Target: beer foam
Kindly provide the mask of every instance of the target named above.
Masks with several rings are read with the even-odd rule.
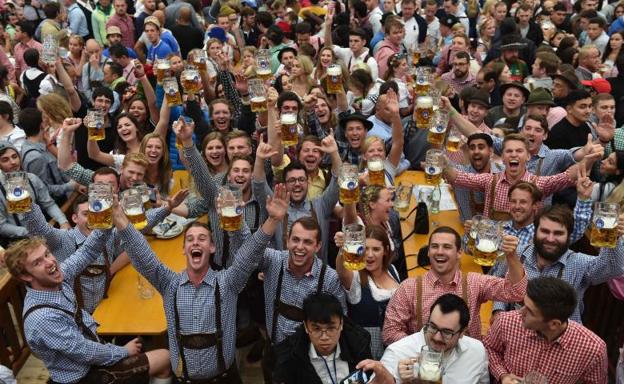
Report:
[[[438,364],[431,362],[425,361],[420,364],[419,371],[419,377],[421,380],[434,381],[439,380],[441,375],[441,370]]]
[[[369,160],[367,163],[367,168],[371,171],[380,171],[384,169],[384,166],[383,161],[379,160]]]
[[[448,139],[448,141],[453,142],[460,142],[461,138],[457,136],[449,136]]]
[[[265,97],[254,97],[250,99],[250,102],[255,103],[263,103],[267,100],[266,99]]]
[[[6,197],[8,201],[20,201],[30,197],[30,192],[26,189],[21,189],[21,187],[19,191],[16,195],[13,191],[17,192],[16,190],[8,192]]]
[[[157,65],[157,69],[164,70],[170,69],[171,67],[169,63],[158,63]]]
[[[126,210],[125,208],[124,210],[127,216],[138,216],[144,213],[143,209],[140,207],[133,207],[131,208]]]
[[[271,70],[266,68],[257,68],[256,71],[256,73],[258,76],[269,75],[271,74]]]
[[[345,243],[344,246],[344,250],[348,253],[358,255],[363,255],[364,253],[364,246],[360,243]]]
[[[149,201],[150,199],[149,195],[145,194],[142,194],[142,202],[145,203]]]
[[[344,189],[348,190],[352,190],[356,189],[357,185],[357,182],[353,180],[343,180],[343,181],[340,185],[341,188]]]
[[[443,172],[441,167],[429,166],[427,166],[425,171],[426,171],[427,174],[432,175],[437,175]]]
[[[476,248],[480,251],[486,253],[491,253],[496,251],[497,247],[494,241],[487,239],[479,239],[476,245]]]
[[[612,229],[616,227],[617,227],[617,218],[613,217],[599,217],[599,218],[595,220],[594,224],[595,224],[597,228],[602,229]]]
[[[297,116],[296,114],[288,113],[284,113],[286,114],[282,114],[280,117],[281,124],[286,125],[291,125],[296,124],[297,120]]]
[[[89,204],[89,211],[94,212],[99,212],[107,210],[113,205],[107,201],[103,200],[97,200]]]
[[[433,98],[429,96],[421,96],[417,98],[417,108],[425,109],[432,108],[433,106]]]
[[[221,215],[225,217],[236,217],[240,215],[237,208],[235,207],[226,207],[221,209]]]
[[[341,68],[337,66],[331,66],[327,68],[327,75],[332,76],[340,76],[342,73]]]

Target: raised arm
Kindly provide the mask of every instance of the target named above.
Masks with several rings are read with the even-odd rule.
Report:
[[[391,124],[392,130],[392,142],[390,150],[387,157],[391,164],[398,168],[403,153],[404,141],[403,128],[399,111],[398,95],[392,90],[390,90],[385,98],[386,106],[390,111],[392,118]]]
[[[440,99],[441,104],[440,106],[441,110],[447,110],[449,114],[449,119],[454,125],[464,136],[468,137],[475,133],[479,133],[480,132],[478,128],[455,109],[448,98],[443,95]]]
[[[40,236],[46,239],[47,244],[50,249],[54,249],[60,247],[63,241],[63,233],[66,233],[66,230],[54,228],[47,222],[39,205],[33,202],[31,210],[20,217],[22,223],[30,235],[35,236]]]
[[[155,128],[154,133],[157,133],[166,143],[169,124],[170,113],[171,109],[165,99],[161,105],[159,118]]]
[[[58,57],[55,64],[56,74],[58,79],[61,83],[67,93],[71,108],[74,113],[78,112],[80,110],[82,103],[80,97],[77,92],[72,81],[64,67],[61,61],[60,57]]]
[[[590,284],[595,285],[605,282],[612,278],[619,276],[624,275],[624,238],[621,237],[624,236],[624,212],[619,216],[617,228],[617,244],[615,248],[601,248],[599,256],[597,257],[588,256],[588,267],[585,272],[585,277],[589,280]]]
[[[107,231],[95,230],[90,234],[81,247],[78,248],[76,252],[63,262],[63,268],[62,269],[66,280],[73,281],[75,277],[81,274],[83,270],[97,259],[101,253],[112,231]]]
[[[134,60],[135,66],[134,73],[136,78],[142,86],[144,95],[149,109],[149,118],[154,122],[159,123],[159,112],[158,107],[156,101],[156,97],[154,89],[151,84],[149,80],[145,74],[144,68],[140,61]],[[164,101],[163,104],[168,105]]]
[[[339,251],[336,260],[336,271],[342,286],[346,290],[350,290],[352,284],[353,276],[353,272],[345,268],[343,263],[344,261],[343,250],[342,248],[344,244],[344,233],[340,231],[334,235],[334,239],[336,246]]]
[[[114,159],[113,155],[108,153],[102,152],[97,142],[92,140],[87,140],[87,150],[89,158],[102,164],[110,167],[114,166]]]
[[[271,86],[267,91],[267,102],[268,106],[267,113],[267,130],[268,144],[277,152],[271,156],[271,166],[278,167],[283,163],[284,147],[281,141],[281,123],[278,116],[277,106],[278,92]]]
[[[573,244],[583,236],[590,222],[592,213],[592,207],[593,201],[591,197],[594,183],[589,178],[587,175],[587,170],[582,167],[578,169],[577,188],[577,200],[573,211],[574,225],[570,238],[570,244]]]
[[[332,30],[333,18],[335,14],[335,6],[333,2],[330,2],[325,16],[324,29],[324,42],[325,46],[331,47],[333,46],[332,35]]]
[[[72,155],[73,150],[72,145],[72,140],[73,140],[75,131],[81,126],[82,122],[80,118],[66,118],[63,122],[61,139],[59,143],[58,154],[58,165],[60,170],[65,171],[69,169],[74,162]]]
[[[266,160],[273,157],[278,151],[273,149],[273,147],[269,144],[264,142],[264,134],[259,134],[258,145],[256,152],[256,155],[253,172],[253,182],[266,182],[265,165]]]

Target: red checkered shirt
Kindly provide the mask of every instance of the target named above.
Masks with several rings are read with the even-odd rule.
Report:
[[[450,161],[456,164],[468,164],[470,156],[469,155],[467,143],[467,137],[461,134],[461,143],[460,150],[455,152],[447,151],[447,156]],[[491,129],[483,121],[478,128],[479,131],[484,133],[491,134]],[[464,116],[467,120],[468,117],[465,114]],[[451,124],[449,124],[450,129]]]
[[[526,291],[527,279],[526,275],[519,283],[512,284],[508,276],[501,278],[475,273],[467,273],[467,302],[470,312],[470,322],[467,329],[468,336],[481,339],[481,327],[480,310],[481,304],[491,300],[507,302],[521,302]],[[383,332],[384,343],[388,345],[405,337],[421,330],[417,329],[416,308],[416,278],[409,278],[401,284],[391,299],[386,310]],[[452,293],[462,297],[462,272],[458,270],[450,283],[444,284],[433,271],[428,271],[423,277],[423,282],[421,306],[422,310],[422,325],[428,321],[431,306],[437,298],[446,293]]]
[[[490,204],[492,198],[494,198],[494,209],[497,211],[509,212],[510,206],[508,196],[508,192],[510,188],[515,183],[508,181],[504,172],[500,173],[495,189],[495,197],[491,193],[491,185],[494,174],[487,173],[483,174],[477,174],[461,172],[457,172],[457,176],[453,184],[455,186],[464,187],[472,190],[484,192],[485,196],[484,216],[489,216]],[[538,177],[526,171],[519,181],[531,181],[542,191],[544,199],[556,192],[575,185],[575,181],[565,172],[551,176],[540,176]]]
[[[502,375],[510,373],[523,378],[527,373],[534,371],[546,376],[549,384],[573,384],[577,383],[592,384],[607,384],[607,354],[605,342],[589,330],[580,324],[573,321],[568,321],[568,327],[558,339],[549,343],[545,338],[536,332],[525,328],[522,323],[522,318],[519,311],[500,313],[483,341],[489,356],[489,370],[495,378],[500,380]]]

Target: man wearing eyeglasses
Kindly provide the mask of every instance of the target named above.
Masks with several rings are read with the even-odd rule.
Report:
[[[464,300],[457,295],[448,293],[441,296],[433,303],[429,320],[419,332],[406,337],[388,346],[381,360],[382,365],[392,374],[397,383],[415,383],[414,370],[414,361],[419,355],[423,347],[443,354],[443,379],[445,383],[463,384],[489,383],[488,359],[484,346],[480,341],[464,335],[466,329],[470,321],[470,311]]]

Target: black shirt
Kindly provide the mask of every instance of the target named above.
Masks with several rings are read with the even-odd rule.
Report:
[[[178,42],[180,46],[181,55],[184,60],[186,60],[189,51],[196,48],[201,49],[203,46],[203,40],[204,36],[201,30],[190,25],[185,25],[175,24],[171,29],[172,34]]]
[[[587,123],[583,123],[579,126],[574,126],[566,117],[554,126],[550,131],[547,139],[544,143],[551,149],[570,149],[574,147],[584,146],[587,142],[587,135],[592,131]]]

